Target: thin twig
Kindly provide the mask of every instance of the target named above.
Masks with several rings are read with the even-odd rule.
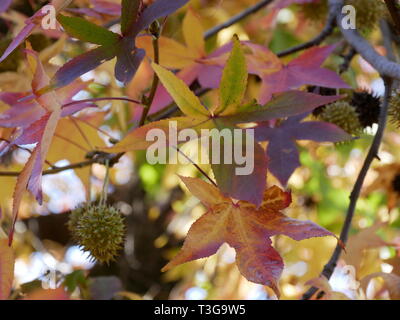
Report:
[[[218,187],[215,181],[209,177],[209,175],[198,165],[183,152],[178,148],[176,146],[175,149],[191,163],[200,173],[204,176],[216,187]]]
[[[274,0],[263,0],[253,6],[246,9],[225,22],[212,28],[204,33],[204,39],[208,39],[215,35],[220,31],[233,25],[237,23],[250,15],[255,13],[261,9],[265,7],[273,1]]]
[[[110,168],[122,157],[123,153],[115,154],[110,154],[102,153],[96,155],[91,159],[73,164],[43,171],[42,175],[50,175],[59,173],[67,170],[83,168],[92,165],[96,163],[105,165],[108,160]],[[17,177],[21,172],[17,171],[0,171],[0,176]]]
[[[336,8],[332,7],[331,6],[329,12],[328,16],[327,21],[321,33],[311,40],[302,44],[293,47],[282,51],[278,53],[277,54],[278,57],[283,57],[294,53],[303,50],[307,49],[320,44],[321,43],[329,36],[331,35],[333,31],[336,24],[336,14],[337,16]]]

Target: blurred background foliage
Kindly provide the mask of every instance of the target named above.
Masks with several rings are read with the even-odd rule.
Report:
[[[204,209],[179,181],[177,174],[195,176],[199,173],[190,165],[148,165],[145,160],[145,152],[127,153],[111,170],[111,183],[109,189],[109,202],[119,208],[126,218],[127,230],[124,249],[116,260],[109,265],[101,265],[92,260],[73,243],[66,227],[69,212],[87,199],[95,200],[100,193],[106,167],[97,164],[90,167],[44,177],[45,203],[40,207],[27,194],[21,210],[21,220],[17,222],[15,240],[16,259],[13,298],[44,296],[43,287],[54,289],[62,284],[73,298],[90,299],[274,299],[273,292],[262,286],[250,283],[240,275],[234,263],[234,250],[225,245],[212,257],[180,266],[164,274],[159,271],[180,247],[191,223],[203,213]],[[399,279],[396,291],[387,284],[397,282],[380,277],[380,273],[400,276],[400,217],[397,200],[400,195],[400,188],[394,191],[393,182],[400,173],[400,166],[389,166],[400,162],[400,135],[396,124],[391,124],[385,136],[380,157],[368,175],[352,226],[350,241],[337,269],[329,283],[317,278],[336,245],[335,238],[318,238],[297,242],[283,236],[275,237],[274,244],[284,259],[286,267],[280,282],[283,299],[298,299],[308,286],[308,281],[326,289],[329,298],[374,299],[400,298]],[[288,182],[293,194],[293,204],[284,212],[291,217],[312,220],[336,234],[340,233],[349,199],[349,194],[372,139],[375,126],[354,141],[335,145],[300,142],[301,166]],[[308,40],[320,32],[324,22],[306,19],[301,5],[293,5],[274,14],[270,7],[221,32],[206,42],[209,52],[230,40],[235,32],[242,39],[268,46],[272,51],[277,52]],[[102,113],[86,115],[92,126],[82,124],[82,130],[93,146],[108,140],[109,136],[119,139],[134,125],[132,119],[138,107],[120,101],[99,103]],[[80,98],[104,96],[128,96],[136,100],[149,89],[153,77],[147,61],[143,63],[133,81],[126,87],[121,87],[113,78],[114,61],[110,61],[84,77],[94,81],[85,92],[79,94]],[[28,39],[39,53],[49,74],[70,57],[85,51],[87,45],[66,39],[35,34]],[[258,0],[192,0],[190,4],[200,17],[205,30],[223,22],[254,3]],[[47,1],[14,0],[10,11],[0,16],[0,53],[4,50],[25,20]],[[17,50],[0,67],[0,88],[4,91],[29,90],[30,78],[21,53]],[[376,72],[357,54],[343,77],[353,88],[370,90],[382,96],[383,85]],[[12,177],[0,177],[1,225],[4,231],[9,229],[12,194],[16,179]],[[82,161],[85,156],[56,139],[49,153],[49,161],[61,165]],[[0,171],[20,171],[28,152],[16,149],[0,158]],[[182,41],[181,23],[186,10],[182,9],[167,20],[162,35]],[[88,149],[87,142],[65,123],[65,130],[69,138]],[[378,50],[383,50],[379,30],[371,30],[368,37]],[[337,70],[344,59],[337,55],[325,62],[326,67]],[[116,18],[102,13],[101,18],[89,18],[96,23],[105,25]],[[216,93],[212,90],[201,98],[207,105],[216,102]],[[249,96],[258,90],[258,80],[254,76],[250,79]],[[72,7],[91,7],[90,0],[75,0]],[[369,188],[383,174],[375,168],[385,167],[385,179]],[[0,137],[6,139],[11,134],[9,129],[0,128]],[[280,183],[270,174],[268,180],[269,185]],[[326,41],[333,44],[338,38],[338,34],[334,34]],[[53,290],[52,298],[60,297],[64,292]],[[389,197],[395,198],[395,204],[388,210]],[[193,146],[187,145],[184,152],[193,152]],[[209,166],[202,166],[204,170],[211,173]],[[0,104],[0,112],[7,107]],[[99,132],[94,127],[99,127],[105,134]]]

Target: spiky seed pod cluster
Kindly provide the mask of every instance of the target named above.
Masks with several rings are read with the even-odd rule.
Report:
[[[391,97],[389,107],[388,114],[392,123],[399,127],[400,127],[400,90],[397,90],[393,92]]]
[[[359,116],[360,123],[363,128],[370,127],[374,124],[379,123],[380,107],[381,102],[380,98],[370,93],[365,91],[359,92],[354,92],[351,102],[351,105],[355,107],[355,109]]]
[[[341,128],[348,133],[353,135],[357,135],[362,131],[362,127],[359,120],[359,116],[354,107],[345,101],[338,101],[333,103],[326,106],[319,116],[320,119],[326,122],[329,122],[334,124]]]
[[[383,16],[387,14],[386,6],[382,1],[376,0],[346,0],[345,3],[347,5],[351,5],[355,8],[356,14],[356,28],[361,31],[366,31],[374,29],[377,25],[379,21]],[[328,0],[319,0],[318,2],[306,3],[301,6],[301,11],[305,17],[305,18],[315,22],[324,23],[326,20],[328,13]]]
[[[92,204],[78,208],[71,212],[70,218],[68,223],[68,227],[72,234],[74,240],[86,251],[90,252],[91,256],[103,263],[107,263],[114,259],[118,252],[122,247],[124,239],[125,229],[124,220],[120,212],[115,208],[111,206],[101,205],[96,205]]]
[[[336,89],[332,88],[323,87],[313,86],[308,86],[307,89],[308,92],[321,95],[324,96],[333,96],[337,94],[337,93]],[[313,113],[313,116],[317,117],[321,114],[324,109],[326,105],[322,105],[313,110],[312,115]]]

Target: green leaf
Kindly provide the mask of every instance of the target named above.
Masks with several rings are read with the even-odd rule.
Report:
[[[100,45],[110,46],[119,41],[120,37],[118,34],[110,31],[105,28],[101,27],[86,20],[78,17],[70,17],[59,14],[57,17],[57,19],[62,26],[69,35],[80,40]]]
[[[124,35],[129,34],[130,31],[132,31],[132,27],[135,22],[136,22],[141,3],[141,1],[139,0],[122,0],[121,21],[121,33]]]
[[[221,79],[219,94],[220,101],[219,102],[219,106],[215,112],[216,114],[224,112],[225,113],[233,113],[238,105],[240,104],[244,97],[246,89],[248,73],[246,65],[245,56],[237,36],[235,36],[233,40],[234,45],[229,58],[223,72],[222,81]]]
[[[192,92],[184,82],[171,72],[160,66],[152,62],[152,67],[156,73],[162,83],[168,92],[172,97],[182,112],[189,116],[196,118],[205,119],[209,119],[209,113],[201,103],[197,96]]]

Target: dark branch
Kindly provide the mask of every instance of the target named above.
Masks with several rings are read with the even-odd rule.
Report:
[[[329,4],[332,11],[337,12],[336,19],[337,23],[344,37],[349,44],[368,62],[375,68],[382,77],[386,77],[394,79],[400,79],[400,65],[396,63],[391,61],[386,57],[382,56],[361,36],[357,30],[353,29],[344,29],[341,22],[344,17],[341,10],[344,4],[344,0],[329,0]]]
[[[380,69],[378,70],[383,78],[385,83],[385,93],[383,102],[380,113],[378,128],[366,158],[357,178],[350,196],[350,203],[346,215],[345,221],[341,230],[340,239],[342,243],[338,243],[328,263],[325,265],[321,275],[329,279],[332,275],[342,252],[342,245],[346,244],[351,226],[357,203],[365,178],[374,159],[379,159],[378,153],[382,140],[386,126],[389,106],[393,83],[393,79],[383,72],[387,71],[387,63],[396,64],[384,58],[386,67],[379,63]],[[360,40],[362,43],[361,47],[374,52],[368,52],[366,60],[371,64],[377,60],[369,60],[368,58],[376,59],[375,54],[375,50],[355,31],[348,33],[349,30],[342,30],[344,37],[346,33],[351,40],[347,40],[359,54],[365,55],[365,52],[360,52]],[[310,299],[319,289],[312,287],[302,296],[304,300]],[[385,41],[385,45],[388,53],[388,58],[393,58],[394,55],[391,41]],[[330,5],[340,9],[343,4],[343,0],[329,0]],[[386,24],[381,24],[383,38],[391,38]],[[340,25],[341,15],[339,10],[337,23]],[[322,291],[318,297],[323,295]]]

